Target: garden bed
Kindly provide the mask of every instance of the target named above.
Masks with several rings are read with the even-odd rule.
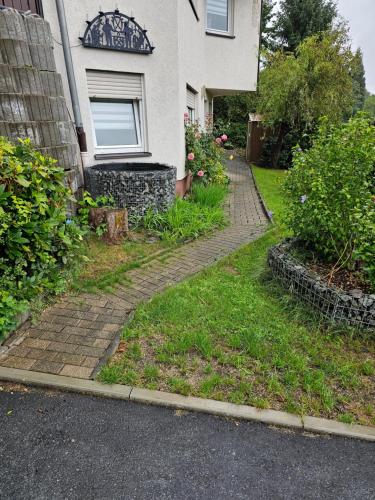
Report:
[[[287,240],[269,249],[268,263],[274,277],[281,281],[286,289],[311,305],[316,309],[326,318],[335,322],[347,324],[363,328],[375,328],[375,294],[366,294],[361,289],[343,290],[329,283],[316,273],[307,265],[296,259],[292,254],[295,247],[295,240]]]

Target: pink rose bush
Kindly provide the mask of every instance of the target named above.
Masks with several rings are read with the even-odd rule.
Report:
[[[213,183],[222,184],[227,184],[229,181],[226,174],[224,154],[222,145],[229,139],[225,134],[218,137],[211,134],[212,127],[209,121],[204,129],[200,127],[198,123],[193,123],[185,117],[186,158],[186,169],[191,172],[196,179],[205,184]]]

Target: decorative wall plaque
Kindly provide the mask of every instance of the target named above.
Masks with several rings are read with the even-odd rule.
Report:
[[[144,54],[152,54],[154,48],[151,44],[147,36],[147,30],[144,29],[136,22],[134,17],[121,14],[117,8],[114,12],[99,12],[99,15],[91,21],[86,21],[88,25],[85,32],[84,36],[80,38],[84,47],[113,50],[125,52],[130,52]]]

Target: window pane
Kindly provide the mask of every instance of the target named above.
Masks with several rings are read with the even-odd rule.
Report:
[[[129,146],[138,144],[138,140],[134,109],[133,103],[109,102],[91,102],[91,106],[97,143],[97,146]]]
[[[207,28],[210,29],[224,31],[229,31],[228,20],[228,10],[229,0],[207,0]]]

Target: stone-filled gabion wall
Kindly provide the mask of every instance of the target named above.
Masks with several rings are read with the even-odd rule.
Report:
[[[291,256],[290,251],[293,245],[293,240],[286,240],[270,249],[268,256],[268,263],[273,275],[291,292],[310,304],[322,314],[326,318],[338,323],[343,323],[364,328],[375,328],[375,294],[365,294],[359,290],[354,290],[346,292],[329,285],[318,276],[310,271],[293,257]]]
[[[127,208],[131,216],[143,216],[149,208],[159,211],[168,208],[173,202],[175,198],[176,182],[176,168],[164,165],[148,163],[126,163],[122,164],[105,164],[97,165],[87,169],[85,173],[87,186],[89,191],[94,198],[98,196],[113,196],[118,207],[121,208]]]
[[[30,138],[32,142],[41,152],[56,159],[59,165],[66,170],[74,170],[78,178],[80,161],[78,144],[74,128],[69,115],[63,91],[62,78],[56,71],[53,49],[53,40],[49,24],[37,15],[26,15],[9,8],[2,8],[0,12],[0,134],[15,142],[19,138]]]

